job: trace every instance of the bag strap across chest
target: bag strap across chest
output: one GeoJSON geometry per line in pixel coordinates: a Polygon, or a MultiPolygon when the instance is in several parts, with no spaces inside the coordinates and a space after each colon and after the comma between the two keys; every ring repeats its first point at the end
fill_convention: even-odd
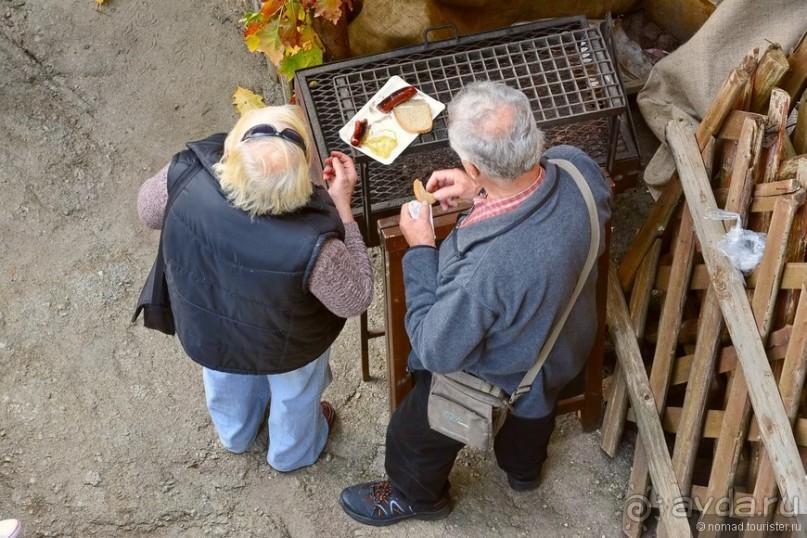
{"type": "Polygon", "coordinates": [[[587,206],[590,223],[590,244],[586,260],[570,299],[561,315],[554,324],[538,355],[535,363],[526,374],[516,391],[512,395],[509,401],[510,406],[514,405],[516,400],[529,391],[536,377],[553,347],[567,319],[569,314],[585,284],[596,261],[600,240],[600,229],[598,215],[592,191],[580,172],[571,162],[561,159],[550,159],[549,162],[566,171],[572,177],[582,194],[587,206]]]}

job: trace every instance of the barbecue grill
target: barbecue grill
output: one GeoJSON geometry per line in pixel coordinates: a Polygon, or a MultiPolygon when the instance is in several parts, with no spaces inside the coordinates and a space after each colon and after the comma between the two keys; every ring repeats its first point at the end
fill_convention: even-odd
{"type": "Polygon", "coordinates": [[[464,85],[477,80],[498,80],[521,90],[528,96],[537,122],[546,132],[548,145],[563,143],[579,146],[601,164],[615,182],[638,172],[639,157],[626,96],[615,60],[610,19],[598,26],[591,26],[585,17],[579,16],[525,23],[498,30],[459,37],[453,29],[453,38],[430,42],[429,37],[446,26],[424,31],[424,43],[373,55],[333,62],[297,71],[295,78],[296,97],[306,113],[320,160],[326,158],[333,149],[352,153],[359,168],[360,180],[353,198],[354,215],[360,223],[368,246],[378,246],[377,219],[399,212],[400,204],[412,198],[412,178],[427,178],[434,169],[459,166],[459,160],[448,147],[446,112],[436,116],[432,132],[420,135],[391,165],[383,165],[356,151],[340,139],[338,132],[379,90],[395,74],[428,95],[447,104],[464,85]]]}

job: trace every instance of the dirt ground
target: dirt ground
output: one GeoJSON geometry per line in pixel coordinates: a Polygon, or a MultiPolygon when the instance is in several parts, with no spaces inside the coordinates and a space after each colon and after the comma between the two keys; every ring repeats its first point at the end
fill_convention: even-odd
{"type": "MultiPolygon", "coordinates": [[[[246,5],[241,0],[110,0],[97,12],[93,0],[0,0],[0,253],[0,518],[21,518],[25,536],[273,537],[446,536],[619,536],[624,492],[633,453],[629,438],[612,460],[599,449],[599,431],[584,434],[574,415],[559,419],[542,487],[528,494],[511,491],[491,454],[464,449],[451,477],[456,505],[451,517],[437,522],[407,522],[382,530],[357,524],[343,513],[337,499],[344,486],[383,476],[384,434],[388,416],[385,352],[381,339],[371,342],[371,382],[360,381],[358,320],[351,320],[331,353],[334,382],[325,394],[338,410],[337,422],[324,453],[316,465],[286,475],[270,469],[260,448],[239,456],[221,449],[204,405],[200,368],[183,355],[177,340],[130,324],[131,311],[154,256],[158,235],[138,222],[134,201],[141,182],[165,164],[187,141],[229,129],[237,115],[229,100],[237,84],[262,94],[268,103],[281,103],[281,88],[269,76],[264,59],[246,52],[237,22],[246,5]]],[[[615,238],[630,236],[629,218],[645,208],[647,193],[639,189],[622,197],[615,222],[615,238]]],[[[376,263],[377,296],[370,314],[371,325],[383,324],[380,264],[376,263]]]]}

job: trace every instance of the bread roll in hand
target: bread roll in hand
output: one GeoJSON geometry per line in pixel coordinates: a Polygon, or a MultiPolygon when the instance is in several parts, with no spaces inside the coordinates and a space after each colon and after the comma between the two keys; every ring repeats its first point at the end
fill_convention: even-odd
{"type": "Polygon", "coordinates": [[[437,201],[433,194],[427,191],[420,179],[414,179],[413,186],[414,194],[417,200],[421,202],[426,201],[430,205],[434,205],[437,201]]]}

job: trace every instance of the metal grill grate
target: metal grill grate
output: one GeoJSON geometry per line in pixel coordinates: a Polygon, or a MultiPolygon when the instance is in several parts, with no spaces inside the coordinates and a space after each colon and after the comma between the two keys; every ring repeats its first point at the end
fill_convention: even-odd
{"type": "MultiPolygon", "coordinates": [[[[337,94],[351,96],[340,100],[343,124],[351,118],[384,84],[392,75],[397,74],[427,94],[447,104],[464,85],[477,80],[499,80],[519,89],[529,97],[537,121],[543,125],[552,125],[573,117],[580,119],[605,114],[624,108],[625,102],[602,41],[596,29],[586,29],[561,34],[499,45],[492,45],[476,50],[445,55],[434,58],[415,58],[391,68],[376,68],[336,77],[333,81],[337,94]]],[[[445,137],[445,116],[441,114],[432,134],[439,139],[445,137]]]]}
{"type": "Polygon", "coordinates": [[[610,165],[615,156],[635,153],[624,116],[628,104],[606,39],[599,27],[590,27],[584,17],[571,17],[518,25],[495,31],[408,47],[376,55],[345,60],[298,71],[296,75],[296,91],[298,100],[306,111],[320,157],[324,158],[334,149],[353,153],[362,170],[362,186],[369,186],[369,196],[358,187],[352,204],[366,214],[399,206],[402,200],[410,197],[412,177],[427,177],[433,169],[459,165],[458,159],[447,147],[446,112],[435,118],[433,131],[419,136],[405,152],[389,166],[382,165],[353,150],[339,138],[338,131],[393,75],[397,75],[443,103],[449,103],[464,85],[477,80],[499,80],[519,89],[527,95],[537,122],[546,131],[549,145],[560,143],[572,144],[584,149],[603,166],[610,165]]]}

